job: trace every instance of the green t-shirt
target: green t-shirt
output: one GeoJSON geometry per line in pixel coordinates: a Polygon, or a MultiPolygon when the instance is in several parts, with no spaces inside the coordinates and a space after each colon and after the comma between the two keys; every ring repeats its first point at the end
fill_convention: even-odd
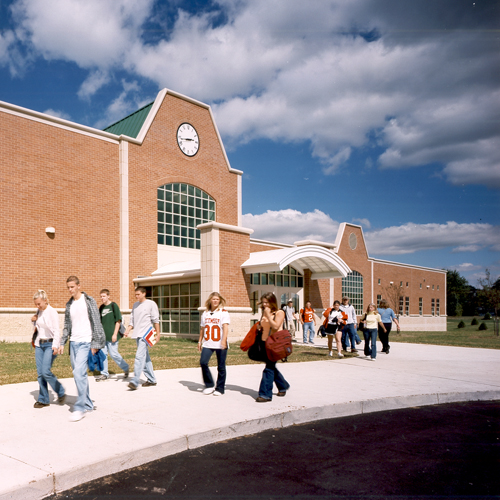
{"type": "MultiPolygon", "coordinates": [[[[112,342],[112,337],[114,333],[115,323],[122,320],[122,318],[120,310],[116,303],[112,302],[108,305],[101,305],[99,309],[100,313],[101,321],[106,337],[106,341],[112,342]]],[[[119,334],[117,340],[119,340],[120,338],[119,334]]]]}

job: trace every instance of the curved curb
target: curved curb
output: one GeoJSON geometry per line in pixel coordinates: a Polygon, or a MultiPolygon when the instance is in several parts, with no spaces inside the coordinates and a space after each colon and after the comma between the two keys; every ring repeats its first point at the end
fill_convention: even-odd
{"type": "Polygon", "coordinates": [[[271,429],[280,428],[322,420],[347,416],[413,407],[459,402],[474,401],[500,400],[500,390],[488,390],[486,391],[439,393],[382,398],[374,400],[356,401],[309,408],[296,409],[252,420],[244,421],[196,434],[188,435],[150,447],[123,454],[84,467],[61,473],[47,473],[47,476],[17,489],[0,495],[0,500],[38,500],[93,480],[191,449],[197,448],[231,439],[247,436],[271,429]]]}

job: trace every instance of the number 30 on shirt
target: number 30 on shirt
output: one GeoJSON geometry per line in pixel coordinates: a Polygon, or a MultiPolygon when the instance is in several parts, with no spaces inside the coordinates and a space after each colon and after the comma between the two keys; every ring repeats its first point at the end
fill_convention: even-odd
{"type": "Polygon", "coordinates": [[[204,330],[204,340],[207,341],[211,340],[215,342],[217,342],[221,340],[221,330],[219,325],[213,324],[211,325],[205,325],[204,330]]]}

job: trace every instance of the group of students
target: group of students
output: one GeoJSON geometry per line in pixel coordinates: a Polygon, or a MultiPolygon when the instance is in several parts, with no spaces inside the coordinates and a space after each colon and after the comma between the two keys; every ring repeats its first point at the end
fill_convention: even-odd
{"type": "MultiPolygon", "coordinates": [[[[343,305],[336,299],[332,307],[324,311],[325,321],[324,325],[328,338],[328,344],[329,356],[333,356],[333,342],[334,336],[336,341],[336,347],[339,359],[343,357],[342,350],[347,348],[346,344],[350,338],[351,349],[351,353],[357,353],[356,344],[360,342],[356,332],[358,326],[356,313],[354,307],[348,304],[348,297],[343,297],[343,305]]],[[[382,351],[388,355],[390,350],[389,337],[393,321],[396,325],[399,332],[400,327],[394,312],[385,300],[381,300],[378,308],[372,303],[368,305],[366,312],[359,321],[364,338],[364,355],[372,361],[376,361],[377,351],[377,347],[376,342],[378,333],[383,346],[382,351]]]]}
{"type": "Polygon", "coordinates": [[[129,366],[118,352],[119,335],[136,338],[137,348],[134,364],[134,376],[127,386],[132,390],[137,390],[143,371],[147,380],[142,386],[156,386],[156,380],[147,342],[142,337],[153,325],[156,335],[160,335],[158,307],[155,302],[146,298],[146,288],[138,287],[135,291],[136,302],[133,307],[128,327],[123,331],[121,314],[118,306],[110,300],[109,290],[103,289],[100,293],[102,304],[98,310],[95,299],[82,291],[79,279],[75,276],[70,276],[65,283],[71,296],[65,308],[63,333],[61,337],[57,312],[49,303],[47,293],[43,290],[38,290],[34,295],[34,302],[38,312],[31,318],[35,328],[33,339],[39,386],[39,396],[34,408],[42,408],[50,405],[48,385],[56,392],[59,404],[64,404],[66,397],[65,389],[51,370],[54,361],[58,354],[63,354],[65,345],[69,339],[70,359],[78,395],[69,420],[75,422],[82,419],[86,413],[94,410],[95,406],[90,397],[88,378],[89,357],[94,356],[100,351],[104,354],[101,375],[95,379],[101,381],[109,378],[107,354],[111,357],[124,372],[124,379],[129,378],[129,366]]]}
{"type": "MultiPolygon", "coordinates": [[[[50,405],[48,385],[56,392],[58,404],[64,404],[66,399],[65,389],[52,371],[52,365],[58,354],[63,354],[65,344],[70,340],[70,359],[78,395],[69,420],[75,422],[81,420],[86,413],[94,410],[95,406],[90,397],[88,378],[89,359],[100,351],[103,355],[101,374],[95,379],[98,383],[109,378],[108,354],[124,372],[124,380],[129,378],[129,366],[117,350],[120,336],[135,338],[137,343],[134,365],[134,376],[128,384],[129,390],[137,390],[143,372],[147,378],[142,387],[156,386],[157,382],[149,352],[149,345],[142,336],[152,327],[159,338],[159,312],[156,302],[146,298],[146,289],[140,286],[134,291],[137,302],[133,305],[129,324],[125,330],[122,325],[122,316],[118,305],[110,300],[109,289],[100,290],[102,305],[98,308],[94,299],[81,290],[80,281],[76,276],[69,276],[66,284],[71,297],[66,305],[63,332],[61,337],[57,311],[51,306],[46,291],[38,290],[33,297],[37,313],[31,318],[35,328],[33,339],[39,386],[39,395],[34,407],[39,409],[50,405]]],[[[224,394],[226,377],[226,361],[228,349],[228,330],[230,322],[229,314],[225,308],[226,300],[217,292],[212,292],[208,298],[201,318],[198,348],[200,355],[200,364],[205,387],[202,394],[220,396],[224,394]],[[218,377],[215,384],[208,365],[214,351],[217,358],[218,377]]],[[[262,309],[262,343],[273,333],[283,328],[284,312],[279,310],[275,294],[269,293],[262,296],[260,304],[262,309]]],[[[284,396],[290,386],[276,367],[276,363],[266,359],[258,396],[256,402],[271,402],[273,383],[278,386],[278,396],[284,396]]]]}

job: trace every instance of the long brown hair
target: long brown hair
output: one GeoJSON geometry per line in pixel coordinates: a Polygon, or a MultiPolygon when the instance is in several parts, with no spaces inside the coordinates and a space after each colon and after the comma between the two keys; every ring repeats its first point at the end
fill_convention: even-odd
{"type": "Polygon", "coordinates": [[[266,293],[261,296],[259,306],[261,306],[264,299],[268,301],[271,311],[272,312],[278,311],[279,309],[277,302],[276,296],[271,292],[267,292],[269,293],[266,293]]]}

